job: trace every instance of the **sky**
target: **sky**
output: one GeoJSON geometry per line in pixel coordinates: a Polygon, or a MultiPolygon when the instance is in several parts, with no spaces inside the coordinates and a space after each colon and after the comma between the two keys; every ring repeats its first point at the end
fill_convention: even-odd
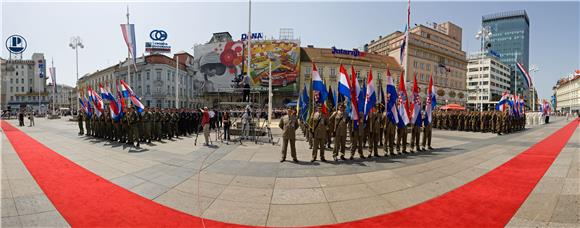
{"type": "MultiPolygon", "coordinates": [[[[212,2],[188,1],[85,1],[28,1],[0,0],[1,24],[1,35],[3,42],[12,34],[22,35],[29,42],[23,58],[30,58],[34,52],[44,53],[47,62],[53,61],[57,71],[57,82],[74,86],[76,79],[74,50],[68,46],[71,37],[80,35],[86,48],[79,50],[79,76],[116,64],[128,56],[119,24],[126,23],[127,5],[130,11],[130,21],[136,25],[137,52],[140,57],[144,52],[144,43],[150,41],[149,34],[151,30],[160,29],[169,33],[166,42],[172,46],[172,52],[185,51],[193,54],[193,45],[208,42],[214,32],[229,31],[235,40],[248,31],[248,2],[235,0],[212,2]]],[[[540,70],[533,75],[540,98],[548,98],[557,80],[580,68],[580,0],[566,2],[540,1],[518,1],[514,2],[494,1],[411,1],[411,24],[439,23],[450,21],[463,28],[463,50],[470,53],[480,50],[480,43],[474,36],[480,28],[482,15],[499,12],[525,9],[530,19],[530,63],[538,66],[540,70]]],[[[252,1],[252,32],[262,32],[268,37],[278,38],[279,28],[293,28],[295,38],[300,38],[302,46],[311,45],[328,48],[334,46],[343,49],[361,48],[366,42],[405,28],[407,1],[397,1],[261,1],[252,1]]],[[[9,54],[4,44],[1,49],[1,58],[8,58],[9,54]]]]}

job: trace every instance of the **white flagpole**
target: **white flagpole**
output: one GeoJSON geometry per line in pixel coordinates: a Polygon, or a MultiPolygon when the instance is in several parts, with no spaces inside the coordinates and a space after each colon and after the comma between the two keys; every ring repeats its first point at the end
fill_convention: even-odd
{"type": "Polygon", "coordinates": [[[269,66],[269,79],[268,98],[268,124],[271,124],[272,114],[272,100],[273,96],[272,89],[272,63],[270,59],[269,66]]]}
{"type": "MultiPolygon", "coordinates": [[[[131,80],[130,63],[131,53],[129,48],[128,50],[127,67],[127,84],[130,85],[131,85],[131,80]]],[[[129,19],[129,8],[127,5],[127,12],[126,16],[127,18],[127,23],[126,27],[127,33],[129,32],[129,28],[130,24],[129,19]]],[[[131,103],[131,99],[128,99],[128,100],[127,104],[130,105],[131,103]]],[[[129,36],[129,34],[126,35],[129,36]]]]}
{"type": "MultiPolygon", "coordinates": [[[[247,77],[251,79],[251,73],[250,75],[251,69],[251,27],[251,0],[249,0],[249,6],[248,10],[249,10],[248,22],[248,26],[247,45],[247,77]]],[[[248,103],[249,101],[251,99],[248,99],[248,103]]]]}
{"type": "Polygon", "coordinates": [[[410,19],[410,4],[411,6],[410,0],[408,0],[408,4],[407,19],[407,34],[405,42],[407,46],[405,49],[405,60],[404,67],[405,75],[403,79],[404,81],[405,86],[406,86],[406,82],[407,74],[409,74],[408,70],[408,66],[409,60],[408,60],[410,48],[409,38],[411,34],[410,19]]]}
{"type": "Polygon", "coordinates": [[[179,82],[180,77],[179,76],[179,56],[176,56],[176,75],[175,84],[176,86],[175,91],[176,95],[175,100],[176,98],[176,108],[179,109],[179,88],[178,88],[180,83],[179,82]]]}
{"type": "Polygon", "coordinates": [[[51,72],[51,77],[53,77],[53,92],[52,90],[53,98],[53,112],[52,114],[54,115],[56,111],[56,106],[55,108],[56,102],[56,84],[55,71],[54,66],[53,59],[51,59],[51,67],[50,74],[51,72]]]}

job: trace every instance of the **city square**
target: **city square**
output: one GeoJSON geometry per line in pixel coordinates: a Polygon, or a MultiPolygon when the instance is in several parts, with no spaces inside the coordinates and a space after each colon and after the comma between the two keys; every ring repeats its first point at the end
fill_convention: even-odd
{"type": "Polygon", "coordinates": [[[5,45],[0,56],[1,208],[1,227],[580,227],[580,54],[580,2],[466,2],[384,1],[369,2],[245,1],[205,2],[195,0],[178,2],[59,2],[49,1],[35,2],[1,2],[5,45]],[[43,24],[35,23],[48,8],[58,16],[46,17],[43,24]],[[570,29],[559,31],[556,22],[570,29]]]}

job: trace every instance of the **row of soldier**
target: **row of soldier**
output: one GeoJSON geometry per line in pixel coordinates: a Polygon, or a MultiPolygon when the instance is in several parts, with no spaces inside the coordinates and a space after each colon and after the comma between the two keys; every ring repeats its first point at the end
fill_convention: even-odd
{"type": "MultiPolygon", "coordinates": [[[[394,123],[388,119],[383,106],[379,104],[376,112],[371,112],[365,121],[363,113],[359,113],[360,118],[356,124],[354,120],[351,120],[345,110],[345,106],[341,104],[337,110],[327,115],[324,115],[320,106],[318,106],[307,122],[299,121],[300,127],[312,149],[312,163],[318,158],[322,161],[326,161],[324,153],[326,147],[331,148],[330,145],[334,141],[333,155],[332,156],[335,161],[339,159],[346,160],[345,156],[347,136],[349,137],[351,143],[349,160],[353,160],[356,152],[360,158],[380,157],[379,150],[384,151],[384,156],[390,156],[421,151],[428,149],[433,149],[431,146],[431,123],[428,122],[426,116],[423,116],[423,121],[406,126],[394,123]],[[410,151],[407,151],[408,130],[411,134],[410,151]],[[369,155],[365,155],[364,145],[368,143],[369,147],[369,155]],[[422,143],[419,142],[423,134],[422,143]]],[[[285,160],[286,152],[286,145],[283,145],[281,162],[285,160]]],[[[292,151],[293,160],[296,152],[292,151]]]]}
{"type": "Polygon", "coordinates": [[[485,111],[481,112],[477,111],[437,111],[433,112],[433,127],[439,129],[465,131],[481,132],[485,133],[489,132],[498,134],[498,135],[510,133],[523,130],[525,128],[526,120],[525,115],[513,115],[509,114],[509,111],[496,111],[485,111]]]}
{"type": "Polygon", "coordinates": [[[151,141],[160,141],[164,139],[168,139],[177,138],[197,133],[202,129],[199,128],[201,121],[201,112],[193,109],[175,109],[145,108],[142,112],[138,112],[132,108],[123,108],[123,115],[116,122],[111,116],[107,109],[100,116],[94,115],[88,115],[80,110],[77,117],[79,129],[79,135],[87,134],[86,135],[129,144],[136,144],[137,147],[143,142],[151,143],[151,141]]]}

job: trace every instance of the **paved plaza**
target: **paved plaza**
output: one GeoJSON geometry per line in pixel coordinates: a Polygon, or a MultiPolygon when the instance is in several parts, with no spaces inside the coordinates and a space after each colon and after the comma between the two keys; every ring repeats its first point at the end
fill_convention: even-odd
{"type": "MultiPolygon", "coordinates": [[[[482,133],[433,130],[433,145],[435,150],[413,154],[360,160],[332,162],[310,162],[311,152],[301,133],[297,141],[298,163],[288,162],[280,163],[280,147],[266,142],[220,143],[212,133],[213,147],[202,146],[202,136],[194,147],[194,136],[142,145],[138,148],[85,136],[78,136],[77,124],[64,119],[56,120],[36,119],[36,127],[19,127],[21,131],[78,165],[132,192],[166,206],[196,216],[229,223],[262,226],[301,226],[331,224],[359,220],[404,209],[443,195],[480,177],[508,161],[543,139],[565,126],[568,122],[563,118],[554,118],[551,124],[533,126],[522,132],[500,136],[482,133]]],[[[550,226],[578,227],[580,223],[580,156],[580,129],[575,129],[569,141],[508,224],[513,227],[550,226]]],[[[2,227],[70,226],[47,197],[25,166],[3,132],[2,139],[2,227]]],[[[278,141],[281,131],[273,125],[274,141],[278,141]]],[[[332,150],[326,150],[326,159],[332,158],[332,150]]],[[[16,120],[7,120],[13,126],[17,126],[16,120]]]]}

